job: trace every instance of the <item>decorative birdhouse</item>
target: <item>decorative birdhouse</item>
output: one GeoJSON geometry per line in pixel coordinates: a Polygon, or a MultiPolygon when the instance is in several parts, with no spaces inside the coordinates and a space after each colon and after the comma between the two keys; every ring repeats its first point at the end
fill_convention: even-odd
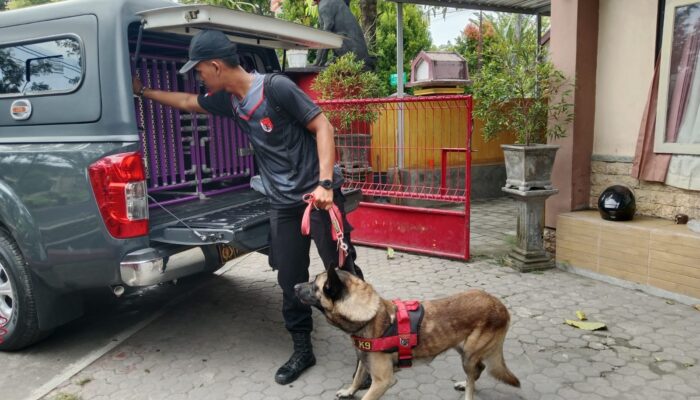
{"type": "Polygon", "coordinates": [[[439,94],[456,94],[464,92],[464,87],[471,84],[466,60],[461,56],[454,52],[431,52],[421,51],[411,63],[411,81],[405,86],[414,88],[414,95],[439,94]]]}

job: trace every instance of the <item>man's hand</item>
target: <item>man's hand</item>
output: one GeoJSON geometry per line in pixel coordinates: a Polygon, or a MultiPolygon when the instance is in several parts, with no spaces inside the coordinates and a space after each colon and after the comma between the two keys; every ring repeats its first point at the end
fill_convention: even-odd
{"type": "Polygon", "coordinates": [[[314,190],[313,194],[315,201],[315,205],[318,209],[322,209],[327,210],[331,209],[333,204],[333,189],[326,189],[320,186],[319,186],[314,190]]]}
{"type": "Polygon", "coordinates": [[[139,78],[133,78],[132,81],[132,89],[134,94],[138,95],[140,94],[142,89],[143,89],[143,85],[139,78]]]}

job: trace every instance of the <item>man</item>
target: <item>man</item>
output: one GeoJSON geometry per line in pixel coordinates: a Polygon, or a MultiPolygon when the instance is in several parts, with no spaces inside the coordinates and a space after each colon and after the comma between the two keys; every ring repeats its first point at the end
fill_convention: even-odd
{"type": "Polygon", "coordinates": [[[276,383],[283,384],[293,382],[303,371],[315,364],[310,335],[312,328],[311,308],[300,303],[294,293],[293,285],[308,281],[310,238],[301,234],[301,220],[306,206],[301,197],[312,192],[316,209],[311,214],[311,234],[326,268],[338,265],[337,243],[331,237],[331,223],[328,211],[334,203],[340,208],[344,222],[348,255],[342,268],[361,277],[361,271],[354,265],[355,251],[350,242],[349,225],[345,217],[343,196],[341,191],[342,177],[335,167],[334,129],[319,107],[290,80],[282,76],[275,76],[269,82],[276,94],[275,101],[282,111],[269,107],[269,94],[264,93],[264,76],[256,72],[248,73],[240,65],[236,47],[222,32],[205,29],[194,36],[190,43],[189,60],[179,72],[186,73],[194,67],[209,92],[201,96],[189,93],[160,91],[144,87],[138,79],[134,79],[133,88],[135,94],[187,112],[210,113],[234,118],[252,143],[265,190],[270,202],[270,224],[271,228],[269,262],[272,268],[278,270],[278,281],[283,291],[283,315],[287,330],[291,333],[294,349],[292,356],[275,374],[276,383]]]}

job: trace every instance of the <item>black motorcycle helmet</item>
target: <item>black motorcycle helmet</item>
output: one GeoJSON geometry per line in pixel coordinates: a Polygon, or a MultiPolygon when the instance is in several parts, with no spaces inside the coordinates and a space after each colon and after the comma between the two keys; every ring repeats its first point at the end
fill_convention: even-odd
{"type": "Polygon", "coordinates": [[[602,218],[606,220],[619,221],[625,221],[632,220],[636,210],[636,203],[634,195],[630,189],[624,186],[618,185],[613,185],[604,190],[599,197],[598,202],[598,208],[602,218]]]}

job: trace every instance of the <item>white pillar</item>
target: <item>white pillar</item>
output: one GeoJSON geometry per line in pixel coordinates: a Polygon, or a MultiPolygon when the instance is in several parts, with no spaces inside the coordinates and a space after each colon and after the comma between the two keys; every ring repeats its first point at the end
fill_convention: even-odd
{"type": "Polygon", "coordinates": [[[397,1],[397,26],[396,30],[397,40],[397,51],[396,53],[397,57],[396,61],[397,73],[397,97],[403,97],[404,93],[403,68],[404,61],[403,46],[404,48],[403,37],[403,3],[397,1]]]}
{"type": "MultiPolygon", "coordinates": [[[[403,52],[404,48],[403,39],[403,3],[397,1],[397,26],[396,28],[397,44],[396,54],[397,58],[396,62],[397,78],[397,97],[402,98],[404,95],[404,89],[403,72],[404,56],[403,52]]],[[[403,168],[404,164],[404,111],[402,103],[398,103],[397,141],[397,156],[398,168],[403,168]]]]}

